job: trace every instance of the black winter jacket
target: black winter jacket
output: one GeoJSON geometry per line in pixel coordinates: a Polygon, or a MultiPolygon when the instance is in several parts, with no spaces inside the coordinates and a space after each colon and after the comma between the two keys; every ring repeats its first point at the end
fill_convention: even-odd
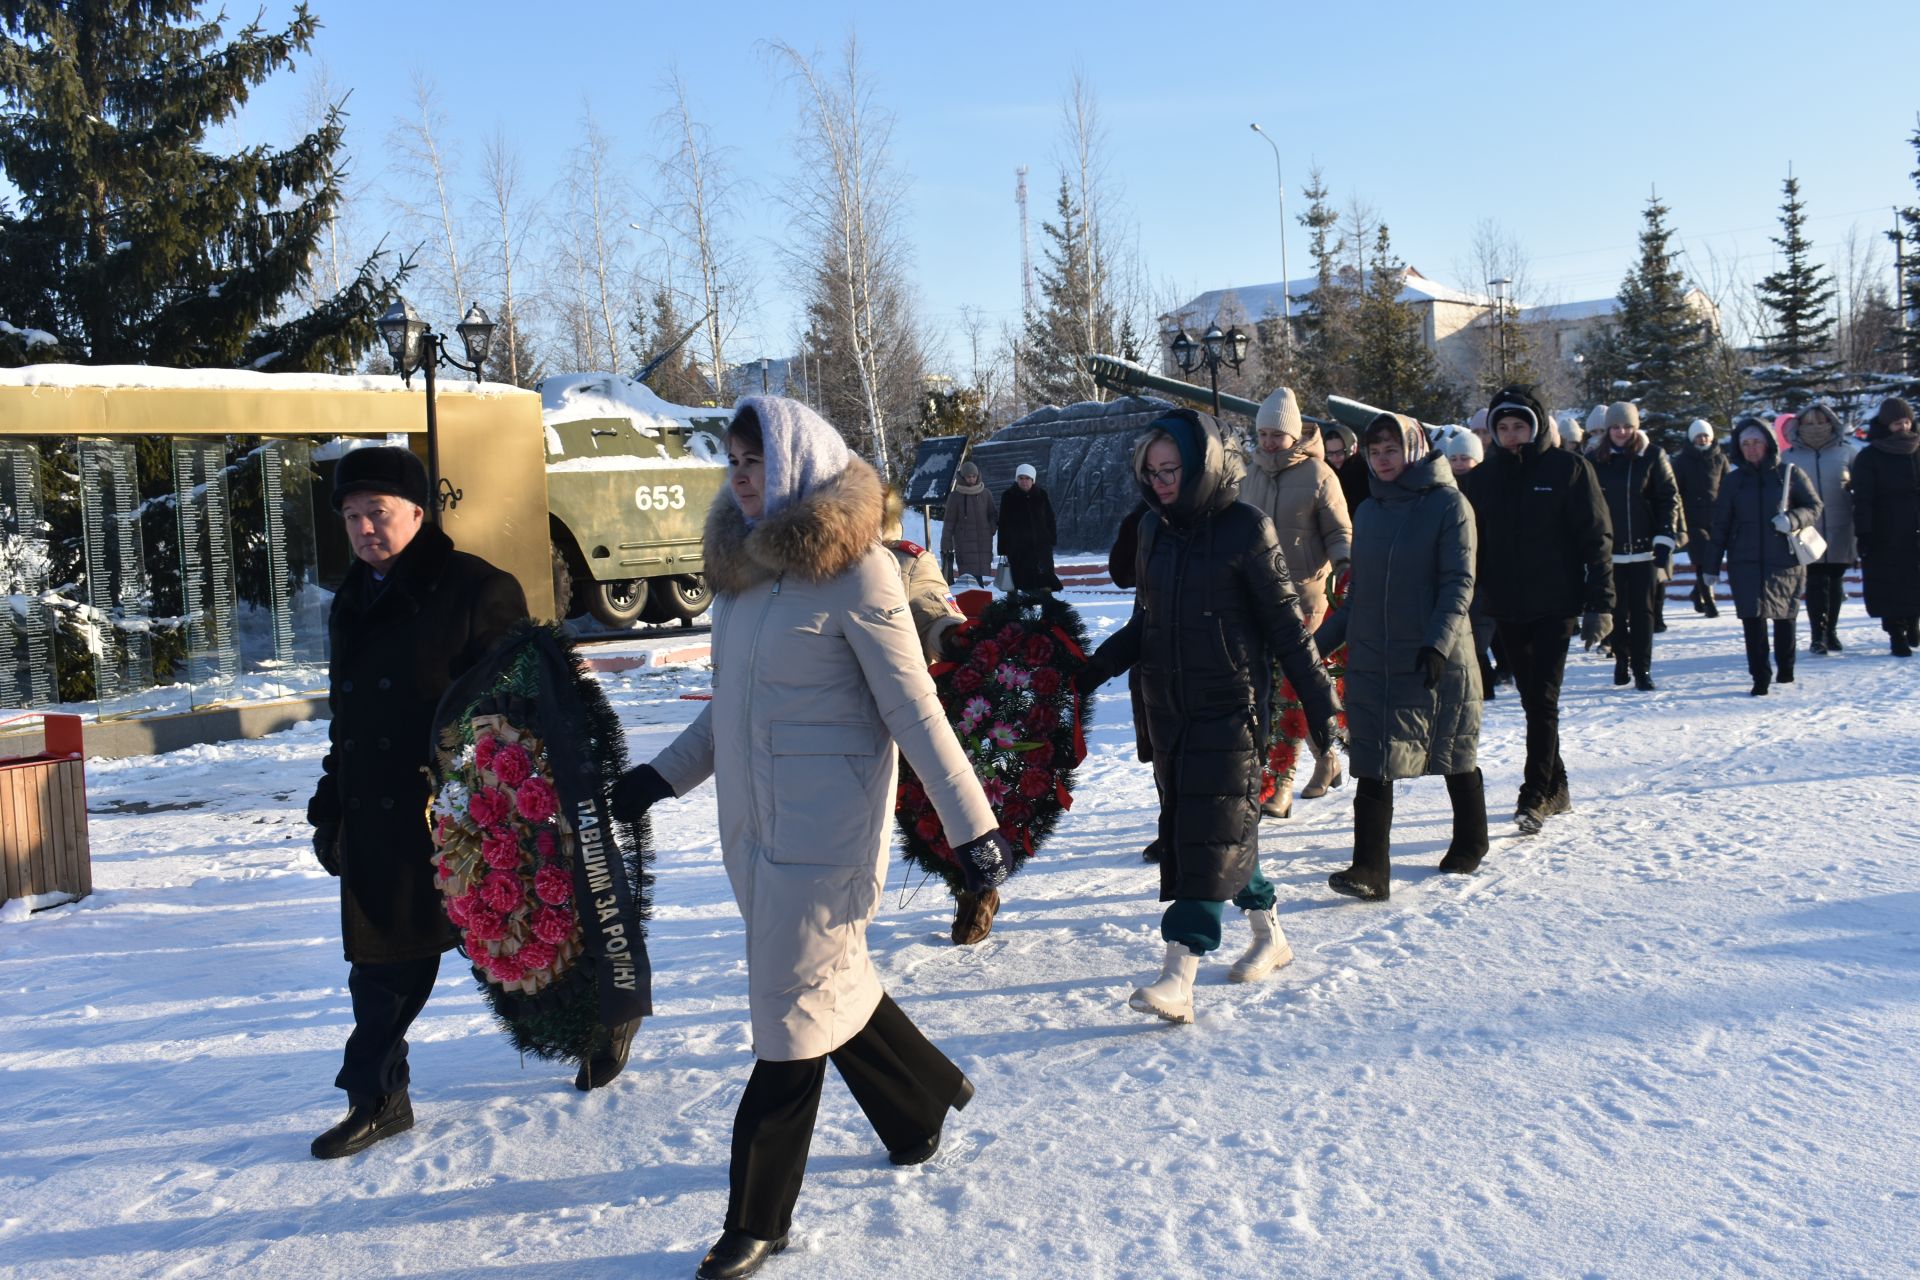
{"type": "Polygon", "coordinates": [[[1181,409],[1168,415],[1195,443],[1178,499],[1167,509],[1142,485],[1150,510],[1140,523],[1134,610],[1127,623],[1098,648],[1091,661],[1099,679],[1137,668],[1152,756],[1163,799],[1161,897],[1221,901],[1248,885],[1257,859],[1260,792],[1275,662],[1301,695],[1309,715],[1326,719],[1338,713],[1338,703],[1303,621],[1276,532],[1262,511],[1238,501],[1238,478],[1211,417],[1181,409]]]}
{"type": "Polygon", "coordinates": [[[1870,616],[1891,619],[1920,617],[1920,453],[1909,449],[1880,424],[1870,429],[1868,445],[1854,458],[1851,490],[1855,533],[1862,569],[1866,610],[1870,616]]]}
{"type": "Polygon", "coordinates": [[[388,963],[437,955],[454,945],[456,935],[446,919],[429,860],[433,851],[425,812],[430,787],[421,769],[429,762],[432,717],[444,690],[502,639],[513,623],[528,616],[524,595],[517,580],[478,557],[457,551],[444,533],[430,523],[421,529],[380,584],[363,561],[353,564],[333,602],[330,618],[330,747],[307,815],[313,824],[338,823],[342,933],[345,957],[353,962],[388,963]]]}
{"type": "Polygon", "coordinates": [[[1672,455],[1671,463],[1683,506],[1686,528],[1690,540],[1696,541],[1710,536],[1713,511],[1720,487],[1731,465],[1728,454],[1715,443],[1701,450],[1690,443],[1672,455]]]}
{"type": "Polygon", "coordinates": [[[1738,618],[1784,620],[1795,619],[1807,576],[1785,535],[1772,527],[1782,508],[1783,491],[1792,527],[1802,529],[1816,525],[1821,509],[1819,494],[1805,473],[1781,460],[1777,439],[1766,423],[1750,418],[1735,425],[1736,439],[1749,423],[1762,428],[1768,452],[1759,467],[1742,460],[1730,470],[1717,499],[1709,552],[1704,564],[1705,572],[1718,574],[1723,563],[1738,618]]]}
{"type": "MultiPolygon", "coordinates": [[[[1472,482],[1466,489],[1476,519],[1478,604],[1495,621],[1524,622],[1611,612],[1614,596],[1612,577],[1612,526],[1594,469],[1583,456],[1551,444],[1543,431],[1537,428],[1531,440],[1516,451],[1496,446],[1471,474],[1472,482]]],[[[1510,389],[1495,395],[1488,420],[1495,421],[1506,404],[1520,404],[1544,424],[1547,414],[1530,395],[1510,389]]]]}
{"type": "Polygon", "coordinates": [[[1676,549],[1685,532],[1683,510],[1674,474],[1665,454],[1642,432],[1637,434],[1627,450],[1613,450],[1610,441],[1602,444],[1592,461],[1607,504],[1613,539],[1612,557],[1615,563],[1650,560],[1657,540],[1664,539],[1669,549],[1676,549]]]}
{"type": "Polygon", "coordinates": [[[1002,495],[997,536],[999,553],[1008,560],[1016,590],[1052,590],[1061,585],[1054,572],[1053,555],[1057,539],[1055,514],[1048,493],[1036,483],[1030,490],[1022,490],[1016,482],[1002,495]]]}

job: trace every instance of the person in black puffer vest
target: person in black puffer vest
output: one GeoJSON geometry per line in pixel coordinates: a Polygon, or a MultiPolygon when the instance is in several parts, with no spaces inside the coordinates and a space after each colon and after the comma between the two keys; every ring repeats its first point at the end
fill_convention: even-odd
{"type": "Polygon", "coordinates": [[[1305,627],[1274,526],[1259,510],[1238,501],[1238,461],[1227,452],[1212,418],[1181,408],[1157,419],[1134,456],[1148,513],[1139,522],[1134,611],[1125,625],[1098,648],[1074,684],[1083,693],[1138,665],[1147,732],[1160,793],[1161,899],[1171,904],[1161,919],[1166,958],[1159,979],[1134,993],[1132,1007],[1174,1021],[1192,1021],[1192,988],[1200,956],[1219,947],[1226,899],[1247,911],[1255,940],[1228,976],[1243,981],[1262,977],[1292,957],[1273,910],[1274,892],[1258,867],[1259,800],[1275,663],[1303,699],[1312,736],[1324,751],[1339,704],[1305,627]]]}
{"type": "Polygon", "coordinates": [[[1559,697],[1569,641],[1577,629],[1588,650],[1610,634],[1613,600],[1611,520],[1593,467],[1576,452],[1555,447],[1547,413],[1528,388],[1514,386],[1496,391],[1487,410],[1497,444],[1467,490],[1477,525],[1477,583],[1485,612],[1495,620],[1526,716],[1528,753],[1514,819],[1524,834],[1538,832],[1547,817],[1571,810],[1569,783],[1559,749],[1559,697]]]}
{"type": "Polygon", "coordinates": [[[1684,518],[1675,477],[1665,455],[1640,428],[1638,407],[1622,400],[1607,407],[1604,435],[1591,457],[1606,501],[1613,533],[1612,563],[1616,603],[1613,613],[1614,684],[1633,683],[1641,692],[1654,690],[1650,669],[1656,616],[1655,599],[1669,576],[1684,518]]]}
{"type": "Polygon", "coordinates": [[[349,1094],[348,1116],[311,1144],[319,1159],[349,1155],[412,1125],[406,1033],[429,997],[444,953],[457,942],[434,880],[426,812],[431,725],[441,694],[529,614],[517,580],[478,557],[455,550],[452,540],[424,516],[431,499],[425,466],[408,450],[382,446],[351,450],[338,463],[331,501],[342,515],[355,559],[333,600],[330,616],[329,747],[308,812],[317,860],[340,881],[341,925],[354,1021],[335,1086],[349,1094]]]}

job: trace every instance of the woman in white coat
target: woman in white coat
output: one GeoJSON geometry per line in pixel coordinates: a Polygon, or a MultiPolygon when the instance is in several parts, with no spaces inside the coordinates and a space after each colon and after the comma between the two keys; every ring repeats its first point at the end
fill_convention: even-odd
{"type": "Polygon", "coordinates": [[[705,566],[713,591],[714,698],[672,745],[622,779],[613,797],[616,813],[629,817],[715,777],[724,863],[746,927],[749,1005],[756,1062],[735,1118],[726,1229],[696,1274],[712,1278],[748,1276],[785,1245],[830,1057],[896,1164],[920,1163],[936,1152],[945,1115],[970,1101],[972,1085],[884,993],[864,940],[885,880],[897,778],[896,743],[925,786],[973,889],[1003,881],[1012,853],[937,700],[893,557],[880,543],[884,491],[873,468],[852,455],[836,430],[799,401],[752,396],[739,404],[727,438],[730,483],[709,511],[704,536],[705,566]]]}

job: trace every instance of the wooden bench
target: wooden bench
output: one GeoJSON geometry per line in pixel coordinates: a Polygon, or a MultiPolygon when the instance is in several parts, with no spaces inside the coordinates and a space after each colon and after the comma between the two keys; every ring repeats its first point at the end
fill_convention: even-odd
{"type": "Polygon", "coordinates": [[[83,898],[92,892],[81,718],[70,714],[37,717],[43,721],[44,750],[35,756],[0,757],[0,902],[23,899],[37,909],[83,898]]]}

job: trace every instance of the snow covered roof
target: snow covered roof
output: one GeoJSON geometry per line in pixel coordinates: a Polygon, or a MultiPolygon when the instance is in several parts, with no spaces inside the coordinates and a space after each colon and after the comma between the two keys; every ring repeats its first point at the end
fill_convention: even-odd
{"type": "MultiPolygon", "coordinates": [[[[156,366],[127,365],[89,366],[66,364],[41,364],[0,370],[0,387],[55,388],[264,391],[300,392],[339,391],[404,392],[410,390],[397,375],[337,375],[310,373],[264,373],[240,369],[180,369],[156,366]]],[[[508,384],[448,380],[437,382],[436,392],[441,395],[516,396],[529,393],[508,384]]]]}
{"type": "Polygon", "coordinates": [[[1523,324],[1578,321],[1613,316],[1621,309],[1616,296],[1582,301],[1521,308],[1514,313],[1515,322],[1523,324]]]}
{"type": "MultiPolygon", "coordinates": [[[[1317,287],[1317,278],[1309,277],[1289,281],[1237,286],[1206,291],[1161,318],[1163,328],[1214,322],[1230,296],[1235,297],[1246,320],[1256,322],[1269,316],[1280,316],[1285,300],[1291,300],[1291,315],[1302,316],[1308,312],[1308,298],[1317,287]]],[[[1474,306],[1492,306],[1492,298],[1463,291],[1425,277],[1414,268],[1408,266],[1398,300],[1404,303],[1445,302],[1474,306]]],[[[1371,273],[1362,272],[1359,287],[1364,288],[1371,273]]]]}
{"type": "Polygon", "coordinates": [[[548,425],[592,419],[611,418],[628,420],[645,434],[697,418],[712,420],[729,418],[731,410],[709,407],[690,407],[668,403],[642,383],[623,375],[593,372],[551,375],[537,385],[542,398],[543,417],[548,425]]]}

